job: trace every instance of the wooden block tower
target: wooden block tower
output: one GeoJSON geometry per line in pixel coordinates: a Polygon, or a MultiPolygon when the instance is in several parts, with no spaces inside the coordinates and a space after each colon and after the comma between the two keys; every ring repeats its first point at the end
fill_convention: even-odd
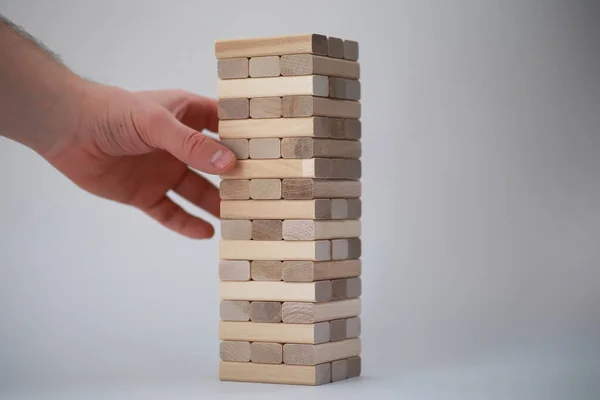
{"type": "Polygon", "coordinates": [[[220,355],[219,378],[224,381],[310,385],[319,385],[359,376],[361,372],[361,181],[361,115],[358,49],[356,41],[316,34],[222,40],[216,42],[215,51],[218,64],[219,139],[238,156],[238,165],[220,181],[222,232],[219,251],[220,317],[219,325],[220,355]]]}

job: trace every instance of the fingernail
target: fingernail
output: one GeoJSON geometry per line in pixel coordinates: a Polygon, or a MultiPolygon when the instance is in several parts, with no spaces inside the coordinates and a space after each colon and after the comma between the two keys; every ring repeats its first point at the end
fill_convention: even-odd
{"type": "Polygon", "coordinates": [[[233,155],[229,152],[225,152],[222,150],[217,150],[212,156],[209,161],[211,165],[212,165],[217,168],[223,168],[227,166],[233,159],[233,155]]]}

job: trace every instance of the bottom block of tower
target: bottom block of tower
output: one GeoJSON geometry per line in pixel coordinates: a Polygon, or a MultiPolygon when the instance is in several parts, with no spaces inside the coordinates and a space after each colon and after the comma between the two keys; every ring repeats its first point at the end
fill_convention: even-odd
{"type": "Polygon", "coordinates": [[[331,364],[327,363],[314,366],[308,366],[277,364],[265,364],[242,362],[233,362],[221,361],[219,369],[219,380],[226,381],[283,384],[302,385],[320,385],[331,382],[331,364]]]}

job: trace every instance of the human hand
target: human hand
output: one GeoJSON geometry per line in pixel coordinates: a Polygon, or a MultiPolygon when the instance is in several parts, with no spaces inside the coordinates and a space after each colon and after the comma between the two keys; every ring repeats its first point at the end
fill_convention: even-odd
{"type": "Polygon", "coordinates": [[[211,238],[215,231],[211,224],[188,213],[167,196],[171,190],[214,216],[219,217],[220,200],[218,189],[205,178],[193,171],[190,167],[209,174],[220,174],[235,166],[235,155],[225,147],[202,133],[203,130],[218,132],[217,104],[214,100],[182,91],[171,90],[138,92],[131,92],[117,88],[86,82],[76,130],[64,132],[43,156],[54,166],[78,186],[98,196],[136,207],[168,228],[191,238],[211,238]]]}

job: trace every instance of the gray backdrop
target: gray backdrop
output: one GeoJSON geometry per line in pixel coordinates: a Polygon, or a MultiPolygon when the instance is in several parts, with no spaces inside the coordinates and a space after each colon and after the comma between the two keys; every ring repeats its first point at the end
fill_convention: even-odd
{"type": "Polygon", "coordinates": [[[216,63],[213,52],[215,39],[313,32],[359,40],[360,48],[364,138],[363,177],[363,337],[364,379],[316,388],[223,384],[215,380],[218,360],[218,240],[193,241],[169,232],[136,210],[91,196],[80,190],[25,147],[0,138],[0,393],[6,398],[216,398],[243,393],[248,398],[281,398],[282,394],[294,396],[363,398],[366,394],[385,399],[598,398],[600,371],[600,37],[598,4],[591,1],[370,1],[366,2],[328,1],[84,1],[2,0],[0,10],[60,54],[72,69],[94,80],[131,89],[180,88],[214,97],[216,90],[216,63]]]}

